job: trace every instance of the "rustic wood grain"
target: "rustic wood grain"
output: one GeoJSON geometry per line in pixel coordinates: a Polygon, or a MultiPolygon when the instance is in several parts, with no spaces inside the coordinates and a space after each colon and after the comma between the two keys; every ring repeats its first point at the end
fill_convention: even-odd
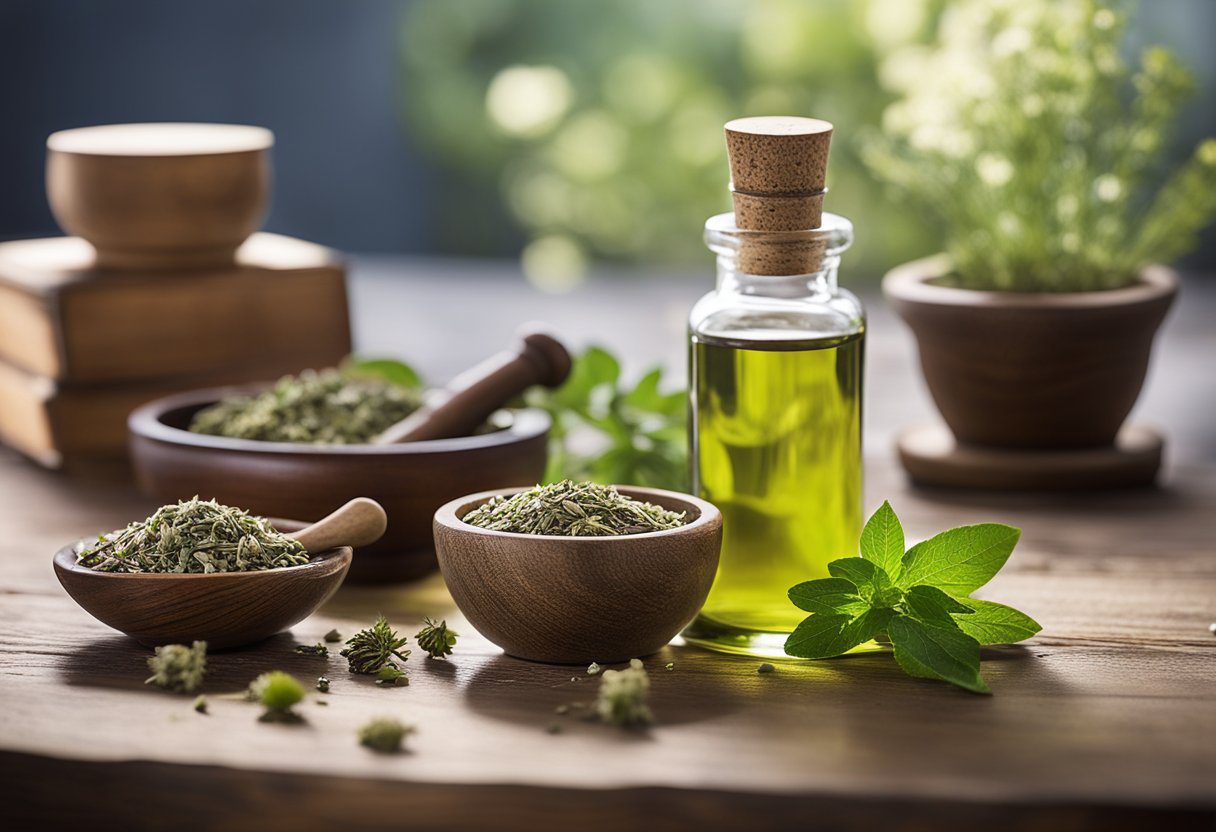
{"type": "Polygon", "coordinates": [[[100,624],[72,603],[54,581],[50,556],[64,541],[147,514],[150,504],[126,487],[56,477],[7,454],[0,459],[0,741],[0,803],[13,828],[69,823],[156,829],[173,817],[180,828],[382,828],[393,824],[422,829],[664,828],[757,829],[804,828],[1197,829],[1216,823],[1216,639],[1206,629],[1216,617],[1216,470],[1177,469],[1168,490],[1041,501],[1029,497],[910,491],[887,462],[870,468],[869,503],[890,496],[914,540],[961,521],[997,520],[1024,527],[1023,543],[984,594],[1026,610],[1044,625],[1043,633],[1023,646],[985,649],[983,671],[996,695],[987,699],[903,675],[887,655],[868,655],[827,662],[783,662],[774,674],[756,674],[757,661],[672,645],[648,660],[657,725],[646,733],[626,733],[579,718],[598,681],[575,669],[512,660],[474,633],[457,613],[439,578],[401,587],[345,587],[315,616],[256,647],[215,655],[205,687],[212,704],[208,716],[193,712],[190,699],[144,687],[146,649],[100,624]],[[383,689],[348,673],[336,651],[327,659],[296,655],[293,645],[313,643],[333,626],[348,635],[381,613],[411,636],[425,616],[446,617],[462,636],[447,662],[411,656],[409,687],[383,689]],[[303,726],[259,724],[255,705],[224,697],[273,667],[310,682],[325,672],[333,688],[302,703],[303,726]],[[357,726],[381,713],[418,725],[407,754],[384,757],[356,745],[357,726]]]}

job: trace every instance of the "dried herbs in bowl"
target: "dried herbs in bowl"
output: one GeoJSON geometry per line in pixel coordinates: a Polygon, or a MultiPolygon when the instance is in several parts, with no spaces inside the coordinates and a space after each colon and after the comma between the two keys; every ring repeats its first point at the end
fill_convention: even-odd
{"type": "Polygon", "coordinates": [[[620,494],[614,486],[564,480],[507,496],[497,496],[471,511],[462,518],[465,523],[489,530],[528,534],[574,536],[600,536],[636,534],[673,529],[685,524],[685,514],[670,511],[660,506],[620,494]]]}
{"type": "Polygon", "coordinates": [[[267,520],[253,516],[241,509],[195,498],[163,506],[144,520],[133,522],[125,528],[99,535],[96,543],[82,550],[77,556],[77,564],[96,571],[131,573],[206,573],[256,571],[301,565],[309,561],[309,555],[300,542],[274,529],[267,520]]]}
{"type": "Polygon", "coordinates": [[[380,377],[355,374],[348,369],[306,370],[296,376],[285,376],[270,389],[257,394],[232,396],[196,412],[188,428],[192,432],[233,438],[328,445],[359,444],[368,442],[386,429],[415,411],[422,403],[422,385],[412,386],[380,377]]]}

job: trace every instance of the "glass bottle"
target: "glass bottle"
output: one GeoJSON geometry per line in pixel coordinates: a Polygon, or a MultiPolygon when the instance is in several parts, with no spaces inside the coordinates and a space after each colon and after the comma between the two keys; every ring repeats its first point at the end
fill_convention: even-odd
{"type": "Polygon", "coordinates": [[[703,610],[684,635],[690,643],[734,653],[781,656],[786,635],[807,615],[787,601],[787,589],[804,580],[827,577],[827,562],[855,554],[862,522],[862,392],[865,315],[858,297],[836,285],[840,256],[853,241],[852,224],[843,217],[825,212],[819,229],[775,232],[739,229],[731,212],[708,219],[704,239],[717,257],[717,288],[695,304],[690,317],[690,431],[693,490],[719,507],[724,514],[724,541],[716,579],[703,610]],[[744,273],[739,266],[758,251],[809,265],[809,273],[773,276],[744,273]]]}

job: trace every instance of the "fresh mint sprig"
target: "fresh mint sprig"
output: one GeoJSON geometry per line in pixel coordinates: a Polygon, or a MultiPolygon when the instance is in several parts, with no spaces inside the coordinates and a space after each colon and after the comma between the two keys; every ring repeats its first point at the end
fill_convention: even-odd
{"type": "Polygon", "coordinates": [[[1042,628],[1022,612],[994,602],[970,598],[970,594],[988,582],[1005,564],[1020,536],[1020,529],[992,522],[947,530],[906,550],[903,527],[887,501],[867,521],[860,539],[860,556],[833,560],[828,566],[830,577],[797,584],[787,592],[792,603],[811,614],[788,636],[784,651],[791,656],[814,659],[832,658],[875,638],[892,643],[897,664],[911,676],[945,681],[979,694],[992,693],[980,674],[980,645],[1017,642],[1035,635],[1042,628]]]}

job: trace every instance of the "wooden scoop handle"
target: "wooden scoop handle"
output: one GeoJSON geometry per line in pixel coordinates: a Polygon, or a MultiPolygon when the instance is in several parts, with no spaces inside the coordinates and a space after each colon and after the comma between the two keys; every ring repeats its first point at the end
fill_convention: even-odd
{"type": "Polygon", "coordinates": [[[383,535],[387,525],[387,516],[380,504],[370,498],[360,497],[352,500],[322,519],[300,530],[287,535],[303,544],[306,551],[312,555],[342,546],[358,547],[373,543],[383,535]]]}
{"type": "Polygon", "coordinates": [[[572,362],[568,350],[556,339],[538,327],[528,327],[520,331],[521,340],[515,348],[501,352],[456,377],[442,393],[409,416],[387,429],[372,441],[375,445],[471,435],[492,413],[537,383],[553,389],[563,383],[570,373],[572,362]]]}

